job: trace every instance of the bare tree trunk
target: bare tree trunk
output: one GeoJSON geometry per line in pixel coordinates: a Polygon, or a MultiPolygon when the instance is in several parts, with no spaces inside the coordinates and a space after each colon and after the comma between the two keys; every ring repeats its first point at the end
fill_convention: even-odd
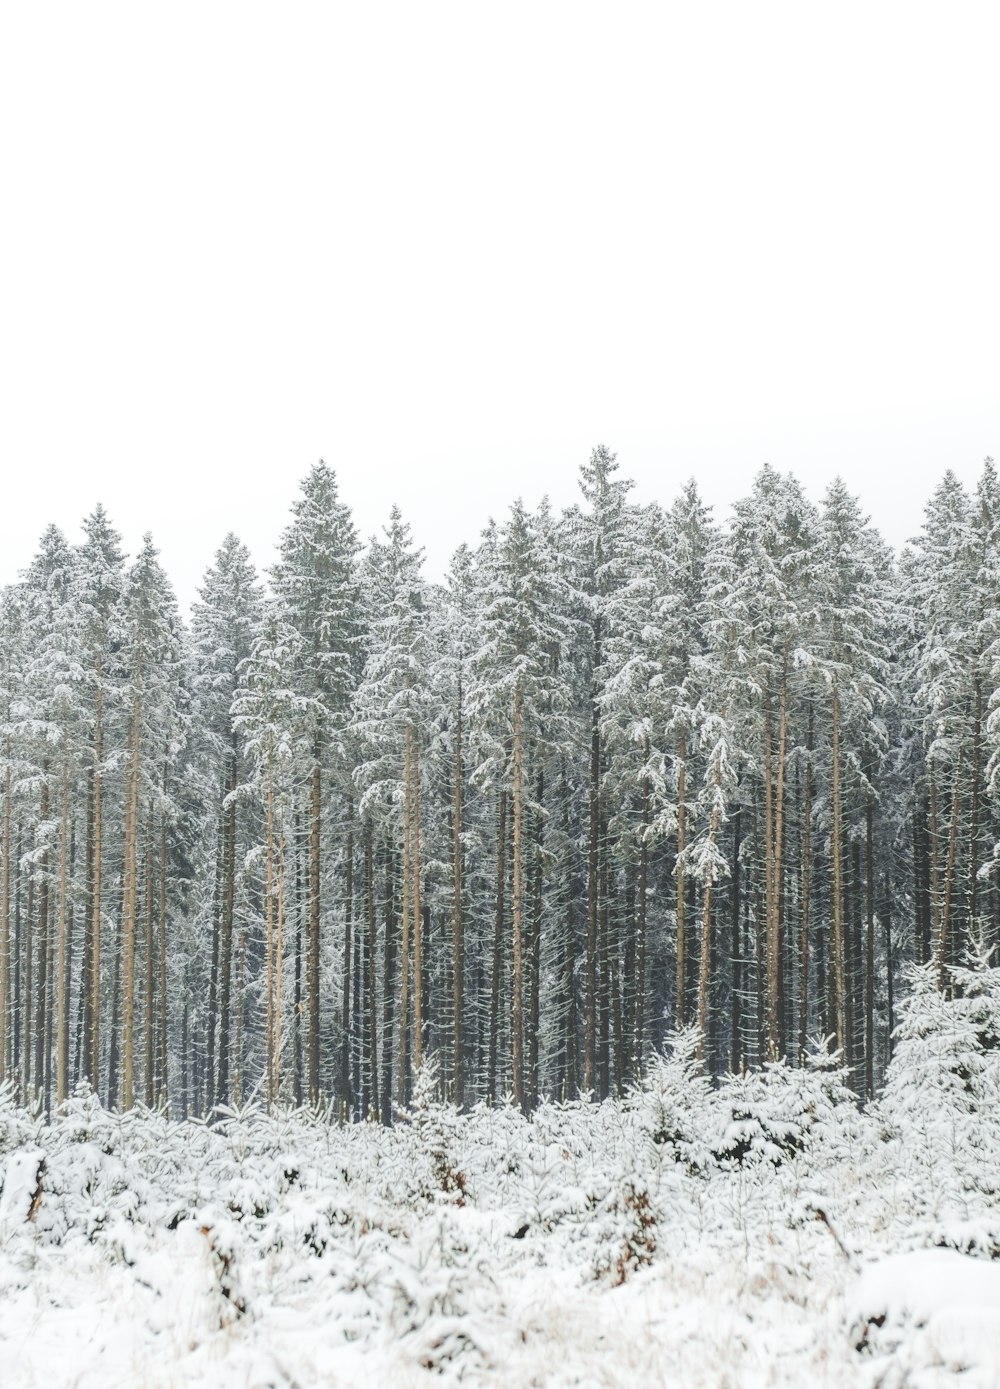
{"type": "Polygon", "coordinates": [[[522,852],[523,800],[522,694],[519,681],[515,686],[512,720],[513,724],[513,752],[512,763],[513,785],[512,869],[513,873],[512,896],[512,1050],[514,1103],[520,1108],[524,1109],[523,1072],[523,981],[522,936],[523,923],[522,852]]]}
{"type": "Polygon", "coordinates": [[[147,816],[145,868],[145,921],[144,966],[144,1103],[148,1106],[153,1105],[154,1030],[154,982],[155,972],[154,949],[154,866],[153,805],[150,801],[147,816]]]}
{"type": "Polygon", "coordinates": [[[10,893],[11,883],[11,807],[12,773],[9,761],[9,744],[5,750],[8,761],[4,775],[2,826],[0,830],[0,1082],[6,1080],[13,1061],[11,991],[10,893]]]}
{"type": "Polygon", "coordinates": [[[392,1099],[393,1044],[394,1025],[393,1012],[395,992],[396,947],[395,890],[392,850],[388,848],[385,853],[385,911],[383,997],[381,1118],[383,1125],[390,1126],[393,1120],[392,1099]]]}
{"type": "MultiPolygon", "coordinates": [[[[641,836],[639,855],[636,908],[636,975],[634,991],[634,1037],[632,1067],[633,1079],[638,1080],[642,1073],[646,1041],[647,997],[647,913],[648,891],[648,832],[650,813],[650,791],[648,779],[644,776],[642,786],[641,836]]],[[[644,745],[644,761],[648,760],[649,746],[647,738],[644,745]]]]}
{"type": "Polygon", "coordinates": [[[843,916],[843,880],[841,856],[842,818],[841,793],[841,716],[839,690],[834,684],[832,703],[832,782],[831,805],[832,816],[831,833],[832,887],[832,944],[831,981],[834,995],[835,1035],[836,1047],[846,1055],[849,1042],[846,1023],[846,991],[843,916]]]}
{"type": "Polygon", "coordinates": [[[684,858],[686,847],[686,735],[682,730],[678,737],[677,814],[677,854],[675,872],[675,948],[676,952],[675,1003],[675,1027],[682,1028],[686,1021],[685,995],[686,991],[686,936],[685,913],[685,867],[684,858]]]}
{"type": "Polygon", "coordinates": [[[812,864],[812,801],[813,797],[812,766],[812,712],[810,708],[809,752],[806,760],[801,838],[802,842],[799,967],[800,981],[800,1012],[799,1043],[800,1063],[804,1064],[807,1048],[809,1005],[811,880],[812,864]]]}
{"type": "Polygon", "coordinates": [[[411,879],[412,875],[410,818],[412,813],[411,792],[411,747],[412,739],[411,728],[407,724],[404,735],[404,780],[401,914],[401,936],[399,970],[400,977],[399,994],[399,1044],[398,1048],[399,1068],[397,1080],[399,1104],[405,1106],[409,1083],[410,959],[411,879]]]}
{"type": "Polygon", "coordinates": [[[124,1110],[132,1109],[135,1101],[134,1069],[135,1037],[135,948],[137,905],[138,800],[139,796],[142,722],[141,671],[137,675],[137,691],[133,703],[124,836],[123,902],[122,925],[122,1081],[121,1102],[124,1110]]]}
{"type": "Polygon", "coordinates": [[[353,926],[353,898],[354,894],[353,871],[354,845],[353,820],[353,798],[349,797],[347,809],[349,829],[347,834],[346,857],[345,911],[341,1020],[342,1042],[340,1088],[345,1119],[350,1118],[353,1106],[351,1076],[351,1001],[353,926]]]}
{"type": "Polygon", "coordinates": [[[320,1095],[320,845],[321,819],[321,772],[317,749],[311,777],[310,832],[309,855],[309,921],[307,947],[306,984],[308,1023],[307,1029],[308,1077],[308,1089],[310,1104],[318,1104],[320,1095]]]}
{"type": "Polygon", "coordinates": [[[103,851],[102,841],[103,811],[102,781],[103,747],[103,671],[101,659],[97,659],[96,671],[95,719],[93,741],[93,815],[91,852],[89,981],[91,992],[89,1008],[89,1055],[87,1069],[88,1077],[95,1091],[99,1093],[100,1086],[101,990],[101,922],[103,851]]]}
{"type": "Polygon", "coordinates": [[[462,844],[463,814],[463,718],[461,673],[459,673],[457,695],[453,787],[452,826],[452,1089],[454,1103],[461,1109],[464,1105],[464,1040],[463,1029],[464,993],[463,861],[462,844]]]}
{"type": "Polygon", "coordinates": [[[266,1054],[265,1061],[268,1108],[277,1100],[276,1075],[276,1021],[277,1013],[275,941],[274,922],[274,822],[273,789],[269,776],[266,794],[264,909],[265,917],[266,1028],[266,1054]]]}
{"type": "MultiPolygon", "coordinates": [[[[704,1061],[709,1014],[709,989],[710,979],[713,878],[710,870],[704,880],[702,896],[702,911],[697,1010],[698,1048],[697,1053],[699,1061],[704,1061]]],[[[721,820],[720,806],[716,804],[712,809],[709,828],[709,844],[713,849],[721,820]]]]}
{"type": "MultiPolygon", "coordinates": [[[[586,942],[583,1091],[594,1090],[596,1075],[597,1002],[598,852],[600,825],[600,740],[599,709],[596,688],[591,693],[592,714],[589,801],[589,821],[586,942]]],[[[596,673],[600,663],[601,637],[599,624],[595,624],[594,641],[594,668],[596,673]]]]}
{"type": "Polygon", "coordinates": [[[507,817],[507,792],[501,787],[498,798],[495,907],[490,1021],[487,1097],[493,1102],[497,1096],[498,1072],[500,992],[502,975],[502,956],[505,900],[507,817]]]}
{"type": "Polygon", "coordinates": [[[69,770],[67,762],[64,758],[62,770],[58,920],[56,972],[56,1103],[60,1104],[66,1100],[69,1052],[69,1020],[67,930],[69,829],[69,770]]]}
{"type": "Polygon", "coordinates": [[[770,843],[770,870],[769,875],[767,944],[768,1010],[768,1043],[769,1059],[777,1061],[781,1053],[781,973],[780,908],[783,877],[783,850],[786,748],[787,738],[787,651],[783,659],[782,679],[779,692],[778,733],[774,796],[774,825],[770,843]]]}
{"type": "MultiPolygon", "coordinates": [[[[159,993],[158,1053],[158,1070],[157,1101],[166,1101],[169,1090],[168,1044],[167,952],[167,877],[168,855],[167,829],[165,815],[161,814],[160,822],[159,873],[159,920],[158,943],[159,993]]],[[[163,786],[166,791],[166,775],[163,786]]]]}
{"type": "Polygon", "coordinates": [[[367,1020],[368,1032],[370,1109],[374,1118],[379,1119],[379,1075],[376,960],[377,948],[377,934],[374,853],[374,838],[372,821],[368,820],[365,825],[365,857],[367,936],[366,963],[367,1020]]]}
{"type": "Polygon", "coordinates": [[[963,751],[960,746],[954,774],[951,821],[949,831],[943,900],[939,921],[938,939],[936,945],[936,960],[938,987],[943,989],[945,985],[951,911],[954,885],[959,816],[961,801],[961,779],[963,751]]]}
{"type": "Polygon", "coordinates": [[[411,831],[412,835],[411,872],[413,911],[413,1005],[414,1021],[413,1066],[414,1073],[422,1067],[424,1038],[424,977],[423,962],[424,928],[421,900],[422,859],[421,852],[421,815],[419,747],[416,738],[411,738],[411,790],[412,808],[411,831]]]}
{"type": "Polygon", "coordinates": [[[873,799],[869,793],[866,808],[866,997],[865,1030],[865,1077],[867,1098],[872,1099],[874,1094],[874,1026],[875,932],[874,888],[874,820],[873,799]]]}

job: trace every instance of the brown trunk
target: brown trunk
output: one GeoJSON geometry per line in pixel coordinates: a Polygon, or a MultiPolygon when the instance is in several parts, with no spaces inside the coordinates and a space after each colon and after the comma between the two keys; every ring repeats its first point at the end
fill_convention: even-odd
{"type": "Polygon", "coordinates": [[[464,1104],[463,1026],[464,994],[463,860],[462,847],[463,807],[463,747],[462,681],[459,673],[457,696],[452,820],[452,1092],[454,1103],[461,1108],[464,1104]]]}
{"type": "Polygon", "coordinates": [[[950,943],[949,934],[955,872],[959,817],[961,801],[961,776],[963,755],[960,747],[955,768],[952,801],[952,810],[948,841],[944,890],[936,951],[938,988],[944,989],[948,950],[950,943]]]}
{"type": "Polygon", "coordinates": [[[835,684],[832,699],[832,791],[831,800],[832,820],[831,829],[832,901],[831,983],[834,996],[835,1038],[836,1047],[847,1055],[845,956],[843,920],[843,878],[841,856],[841,835],[842,831],[840,727],[841,717],[839,691],[835,684]]]}
{"type": "Polygon", "coordinates": [[[347,811],[349,824],[346,851],[345,920],[344,938],[341,1023],[342,1040],[340,1085],[344,1116],[349,1119],[352,1111],[351,1080],[351,992],[353,936],[353,868],[354,846],[353,821],[353,799],[349,797],[347,811]]]}
{"type": "MultiPolygon", "coordinates": [[[[779,698],[777,751],[773,800],[774,826],[770,841],[770,862],[767,883],[768,894],[767,909],[768,920],[767,929],[768,1051],[770,1060],[778,1061],[781,1051],[781,967],[780,916],[781,889],[783,880],[783,849],[786,747],[787,737],[787,652],[784,658],[779,698]]],[[[770,780],[770,746],[769,742],[767,768],[770,780]]]]}
{"type": "Polygon", "coordinates": [[[308,1075],[308,1091],[310,1104],[318,1104],[320,1095],[320,850],[321,824],[321,769],[317,758],[312,767],[310,809],[309,881],[309,917],[306,970],[307,979],[306,984],[308,1023],[307,1031],[308,1075]]]}
{"type": "Polygon", "coordinates": [[[413,1012],[414,1016],[413,1067],[414,1073],[421,1068],[423,1060],[424,1025],[423,921],[421,899],[421,816],[419,746],[414,736],[411,741],[411,796],[412,808],[411,823],[412,847],[410,868],[411,872],[413,911],[413,1012]]]}
{"type": "Polygon", "coordinates": [[[8,761],[4,776],[2,827],[0,831],[0,1083],[7,1079],[13,1057],[12,1036],[10,916],[11,858],[11,806],[12,772],[8,761]]]}
{"type": "Polygon", "coordinates": [[[523,1075],[523,977],[522,944],[523,919],[522,860],[523,796],[523,762],[522,693],[519,681],[515,686],[512,718],[513,724],[513,752],[512,763],[513,787],[512,866],[513,877],[512,890],[512,1049],[514,1102],[519,1108],[524,1108],[523,1075]]]}
{"type": "Polygon", "coordinates": [[[153,1105],[154,1029],[154,975],[155,971],[154,952],[154,923],[155,915],[154,892],[154,866],[153,807],[150,801],[147,816],[145,870],[145,920],[144,965],[144,1103],[148,1106],[153,1105]]]}
{"type": "Polygon", "coordinates": [[[684,1026],[686,1021],[685,995],[686,991],[686,936],[685,913],[685,870],[684,857],[686,846],[686,734],[682,731],[678,736],[677,817],[677,854],[675,872],[675,946],[676,953],[675,992],[675,1025],[678,1029],[684,1026]]]}
{"type": "Polygon", "coordinates": [[[411,860],[410,854],[411,778],[411,730],[408,724],[404,733],[404,780],[402,858],[401,933],[399,968],[399,1015],[398,1020],[399,1042],[398,1050],[399,1066],[397,1080],[399,1105],[403,1106],[406,1102],[409,1078],[410,964],[411,860]]]}
{"type": "Polygon", "coordinates": [[[124,830],[121,1009],[122,1013],[121,1102],[124,1110],[132,1109],[135,1101],[134,1068],[135,1044],[135,950],[137,917],[138,827],[142,716],[141,672],[137,672],[137,692],[133,702],[124,830]]]}
{"type": "Polygon", "coordinates": [[[502,976],[502,953],[505,910],[507,793],[505,788],[501,788],[498,797],[494,932],[493,949],[487,1091],[488,1097],[492,1102],[497,1096],[499,1044],[500,995],[502,976]]]}
{"type": "Polygon", "coordinates": [[[874,987],[875,965],[874,858],[874,814],[872,797],[869,793],[866,808],[866,955],[865,1072],[867,1097],[871,1099],[874,1095],[874,987]]]}
{"type": "Polygon", "coordinates": [[[811,752],[812,748],[812,711],[810,710],[809,754],[806,761],[801,836],[802,843],[799,970],[800,1008],[799,1042],[800,1062],[804,1063],[807,1045],[809,1006],[811,878],[812,864],[812,846],[811,825],[813,792],[811,752]]]}
{"type": "Polygon", "coordinates": [[[379,1119],[379,1077],[376,964],[377,936],[373,827],[370,819],[365,826],[365,854],[367,933],[366,972],[370,1103],[371,1112],[374,1119],[379,1119]]]}
{"type": "Polygon", "coordinates": [[[102,681],[103,673],[101,659],[97,658],[96,671],[97,687],[95,705],[93,791],[90,901],[90,947],[89,980],[91,995],[89,1007],[90,1028],[89,1043],[88,1077],[95,1091],[99,1091],[101,998],[101,911],[102,889],[102,825],[103,699],[102,681]]]}
{"type": "Polygon", "coordinates": [[[59,888],[56,975],[56,1101],[59,1105],[66,1099],[69,1055],[68,959],[67,942],[69,819],[69,773],[68,764],[64,759],[62,771],[59,888]]]}
{"type": "Polygon", "coordinates": [[[275,982],[274,881],[274,826],[273,789],[269,781],[266,796],[265,867],[264,906],[265,914],[266,1028],[266,1052],[265,1063],[267,1082],[266,1086],[268,1106],[274,1103],[277,1097],[276,1084],[276,1050],[275,1041],[277,1006],[275,982]]]}
{"type": "MultiPolygon", "coordinates": [[[[600,741],[599,708],[595,689],[591,697],[592,716],[589,800],[589,820],[586,939],[583,1091],[593,1091],[596,1078],[597,1003],[598,856],[600,805],[600,741]]],[[[595,672],[600,663],[600,627],[595,625],[595,672]]]]}

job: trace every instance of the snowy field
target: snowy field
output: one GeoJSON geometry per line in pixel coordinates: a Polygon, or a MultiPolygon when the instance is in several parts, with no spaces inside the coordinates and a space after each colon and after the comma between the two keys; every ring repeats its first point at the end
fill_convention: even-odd
{"type": "Polygon", "coordinates": [[[951,1084],[969,1058],[938,1038],[912,1043],[879,1106],[861,1112],[831,1071],[776,1068],[710,1088],[693,1066],[691,1038],[682,1038],[674,1056],[656,1066],[643,1089],[624,1104],[542,1106],[528,1122],[508,1107],[459,1115],[434,1099],[429,1072],[408,1117],[388,1132],[372,1125],[346,1127],[297,1113],[232,1112],[210,1127],[144,1111],[115,1116],[82,1094],[50,1125],[0,1100],[0,1383],[4,1389],[114,1386],[398,1386],[439,1384],[637,1386],[996,1386],[1000,1375],[1000,1154],[990,1118],[978,1114],[970,1088],[951,1084]]]}

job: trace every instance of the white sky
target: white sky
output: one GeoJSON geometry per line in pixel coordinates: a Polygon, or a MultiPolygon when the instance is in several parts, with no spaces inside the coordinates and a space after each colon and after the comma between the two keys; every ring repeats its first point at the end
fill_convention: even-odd
{"type": "Polygon", "coordinates": [[[796,471],[814,495],[840,470],[894,544],[916,530],[927,494],[948,465],[972,483],[985,453],[1000,455],[1000,83],[1000,7],[994,4],[840,3],[462,4],[130,4],[4,4],[0,22],[0,582],[15,577],[50,519],[77,537],[79,519],[101,498],[132,546],[151,527],[185,602],[226,529],[234,528],[266,564],[301,475],[320,456],[336,468],[364,535],[381,524],[397,499],[428,550],[430,574],[517,494],[564,503],[574,495],[576,468],[597,441],[614,447],[642,497],[668,499],[692,472],[722,512],[763,460],[796,471]]]}

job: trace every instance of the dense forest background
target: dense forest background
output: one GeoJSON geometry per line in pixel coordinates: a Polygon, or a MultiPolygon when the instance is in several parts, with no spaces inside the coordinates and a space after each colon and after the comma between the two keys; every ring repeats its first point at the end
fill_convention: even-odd
{"type": "Polygon", "coordinates": [[[948,472],[927,505],[923,532],[896,557],[839,480],[815,507],[796,480],[765,466],[721,527],[689,482],[668,506],[634,504],[613,454],[601,446],[580,471],[580,502],[561,514],[520,504],[455,555],[443,584],[422,577],[421,553],[399,513],[363,548],[331,468],[319,463],[305,478],[265,588],[238,538],[227,535],[184,622],[150,536],[131,563],[102,507],[85,520],[79,547],[49,527],[31,565],[0,601],[0,1069],[23,1097],[56,1104],[84,1080],[110,1105],[168,1104],[180,1115],[249,1100],[333,1104],[345,1117],[390,1119],[432,1052],[449,1096],[463,1105],[507,1095],[527,1110],[540,1098],[621,1093],[675,1028],[697,1026],[700,1062],[714,1074],[804,1056],[815,1043],[841,1050],[856,1090],[872,1095],[888,1066],[896,1003],[911,961],[929,963],[941,988],[970,949],[981,955],[1000,937],[995,763],[1000,737],[1000,481],[987,459],[974,497],[948,472]]]}

